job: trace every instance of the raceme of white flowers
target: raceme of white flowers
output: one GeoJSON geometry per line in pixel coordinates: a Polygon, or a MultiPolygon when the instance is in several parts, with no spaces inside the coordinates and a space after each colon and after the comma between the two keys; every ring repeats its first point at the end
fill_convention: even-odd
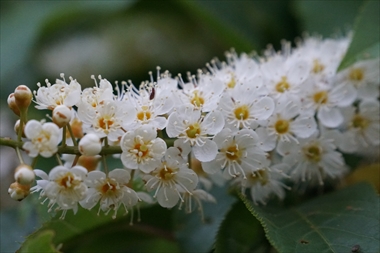
{"type": "MultiPolygon", "coordinates": [[[[52,122],[28,120],[24,130],[26,139],[22,148],[32,157],[41,156],[50,157],[58,152],[60,145],[67,147],[77,146],[82,156],[70,154],[60,154],[64,164],[52,168],[48,174],[38,169],[33,170],[39,179],[30,191],[38,192],[51,209],[63,210],[63,218],[68,209],[76,212],[79,206],[86,209],[93,209],[99,202],[99,212],[113,212],[115,218],[120,206],[126,213],[141,202],[151,204],[156,201],[163,207],[170,208],[185,205],[187,211],[202,207],[201,201],[216,202],[208,192],[213,186],[229,184],[240,189],[244,193],[248,190],[254,202],[265,204],[272,195],[284,198],[289,182],[297,183],[305,182],[322,184],[327,180],[341,178],[348,170],[341,153],[356,153],[363,149],[371,149],[380,145],[379,100],[379,58],[361,61],[338,73],[337,68],[345,53],[350,42],[350,38],[322,39],[313,37],[305,39],[292,50],[289,43],[284,43],[282,52],[277,53],[269,48],[262,57],[228,52],[226,62],[214,60],[195,76],[189,75],[186,83],[180,75],[174,78],[167,72],[161,73],[157,67],[157,81],[150,73],[151,78],[136,88],[131,81],[113,84],[100,76],[94,79],[95,87],[82,89],[78,81],[70,77],[70,83],[66,82],[64,75],[53,84],[46,81],[46,86],[38,85],[38,90],[34,92],[36,108],[52,110],[52,122]],[[97,163],[107,155],[100,151],[119,146],[119,152],[114,152],[112,158],[120,160],[123,168],[111,168],[105,163],[97,163]]],[[[10,187],[9,192],[13,198],[20,199],[26,196],[22,191],[22,174],[18,173],[17,184],[10,187]]],[[[13,101],[11,95],[7,102],[13,101]]]]}

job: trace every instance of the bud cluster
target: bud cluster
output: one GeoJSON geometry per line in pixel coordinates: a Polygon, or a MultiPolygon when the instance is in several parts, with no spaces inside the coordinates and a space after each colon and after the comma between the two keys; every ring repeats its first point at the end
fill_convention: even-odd
{"type": "MultiPolygon", "coordinates": [[[[118,83],[113,87],[109,81],[99,76],[99,82],[94,76],[95,87],[82,89],[78,81],[70,77],[70,83],[66,82],[64,75],[53,84],[46,80],[46,86],[38,85],[38,90],[34,92],[36,108],[52,110],[52,122],[28,120],[24,131],[26,139],[22,147],[31,157],[56,155],[65,162],[53,168],[49,173],[39,170],[18,170],[15,175],[18,185],[12,185],[10,191],[16,199],[24,195],[20,189],[32,183],[35,174],[40,178],[31,190],[49,200],[50,210],[55,206],[65,214],[71,208],[75,213],[79,206],[90,210],[99,203],[101,210],[106,213],[113,211],[115,216],[121,205],[127,211],[143,201],[149,204],[157,201],[161,206],[169,208],[186,203],[206,201],[214,202],[215,198],[207,192],[215,185],[229,184],[244,191],[249,190],[254,203],[265,203],[273,194],[283,199],[289,183],[298,184],[306,181],[310,184],[322,184],[327,180],[340,179],[348,170],[341,153],[360,153],[361,149],[380,148],[379,128],[379,59],[361,61],[342,71],[336,72],[351,40],[347,38],[333,39],[307,38],[295,48],[291,48],[289,43],[284,43],[282,51],[266,50],[263,56],[240,54],[231,51],[226,54],[227,62],[214,60],[196,75],[189,75],[186,82],[180,75],[174,79],[167,71],[163,73],[157,68],[157,81],[150,72],[150,80],[142,83],[136,88],[131,81],[118,83]],[[123,168],[109,168],[106,157],[112,154],[112,159],[118,159],[123,168]]],[[[28,105],[18,100],[31,98],[24,86],[8,98],[9,107],[16,113],[28,105]]]]}

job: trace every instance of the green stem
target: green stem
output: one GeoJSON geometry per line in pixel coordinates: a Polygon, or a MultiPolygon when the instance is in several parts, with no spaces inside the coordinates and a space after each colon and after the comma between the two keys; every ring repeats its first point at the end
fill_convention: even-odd
{"type": "Polygon", "coordinates": [[[58,164],[61,166],[63,166],[63,164],[60,158],[58,153],[55,154],[58,164]]]}
{"type": "Polygon", "coordinates": [[[106,174],[108,175],[108,166],[106,160],[106,155],[103,155],[102,158],[102,160],[104,168],[106,174]]]}
{"type": "Polygon", "coordinates": [[[31,167],[34,169],[37,164],[37,161],[39,156],[38,156],[34,158],[32,162],[31,167]]]}
{"type": "Polygon", "coordinates": [[[75,157],[71,167],[74,167],[77,163],[79,159],[80,156],[82,156],[77,154],[75,157]]]}
{"type": "Polygon", "coordinates": [[[66,145],[66,132],[67,128],[65,125],[63,128],[62,138],[61,147],[65,147],[66,145]]]}
{"type": "Polygon", "coordinates": [[[17,155],[19,160],[21,164],[24,164],[24,161],[21,154],[20,149],[21,148],[17,147],[16,150],[17,155]]]}
{"type": "Polygon", "coordinates": [[[70,124],[67,124],[67,129],[68,129],[73,142],[74,146],[78,146],[78,144],[75,138],[72,130],[70,124]]]}
{"type": "MultiPolygon", "coordinates": [[[[13,140],[7,137],[0,137],[0,146],[6,146],[11,147],[15,149],[18,148],[21,150],[24,143],[20,141],[13,140]]],[[[81,155],[78,146],[67,146],[63,147],[61,146],[59,147],[58,148],[58,153],[62,154],[66,154],[81,155]]],[[[120,146],[106,146],[108,147],[103,146],[100,155],[107,155],[118,154],[122,153],[122,151],[120,146]]]]}

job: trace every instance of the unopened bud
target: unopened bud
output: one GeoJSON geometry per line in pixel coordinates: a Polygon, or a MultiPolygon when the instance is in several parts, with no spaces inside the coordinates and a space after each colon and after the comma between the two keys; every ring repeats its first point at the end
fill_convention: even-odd
{"type": "MultiPolygon", "coordinates": [[[[72,131],[73,134],[75,138],[81,138],[85,135],[83,133],[82,120],[81,122],[78,118],[74,118],[72,122],[70,123],[72,131]]],[[[70,136],[67,137],[70,138],[70,136]]]]}
{"type": "Polygon", "coordinates": [[[16,169],[15,172],[14,177],[17,182],[18,183],[22,185],[30,185],[35,179],[35,174],[32,168],[28,165],[24,164],[20,164],[16,169]]]}
{"type": "Polygon", "coordinates": [[[82,155],[90,156],[94,156],[99,154],[101,150],[102,146],[100,140],[100,138],[95,134],[90,133],[88,134],[87,134],[80,140],[79,145],[79,150],[82,155]]]}
{"type": "Polygon", "coordinates": [[[8,97],[7,102],[10,109],[18,116],[20,116],[20,111],[16,103],[16,101],[14,93],[11,93],[8,97]]]}
{"type": "Polygon", "coordinates": [[[96,170],[100,160],[100,156],[87,156],[81,155],[83,156],[80,156],[78,161],[78,165],[82,166],[86,168],[88,172],[96,170]]]}
{"type": "Polygon", "coordinates": [[[31,91],[27,86],[23,85],[19,85],[15,90],[14,94],[15,100],[16,103],[19,109],[22,110],[28,108],[32,100],[33,96],[32,92],[31,91]]]}
{"type": "Polygon", "coordinates": [[[65,126],[70,122],[72,113],[71,112],[70,108],[64,105],[59,105],[55,107],[52,114],[52,119],[55,124],[60,127],[60,128],[65,126]]]}
{"type": "MultiPolygon", "coordinates": [[[[14,129],[14,130],[17,135],[20,127],[20,120],[17,120],[15,124],[14,129]]],[[[25,125],[24,123],[22,133],[22,137],[26,138],[24,130],[25,130],[25,125]]]]}
{"type": "Polygon", "coordinates": [[[11,184],[8,190],[8,193],[12,199],[19,201],[23,200],[26,197],[30,194],[30,185],[22,185],[16,182],[15,182],[11,184]]]}

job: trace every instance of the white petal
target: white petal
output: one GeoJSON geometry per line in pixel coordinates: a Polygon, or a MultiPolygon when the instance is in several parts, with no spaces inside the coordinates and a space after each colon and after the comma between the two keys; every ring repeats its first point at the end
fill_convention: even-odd
{"type": "Polygon", "coordinates": [[[324,126],[332,128],[338,127],[343,121],[344,119],[342,115],[342,114],[338,108],[333,108],[321,107],[318,112],[317,115],[317,117],[324,126]]]}
{"type": "Polygon", "coordinates": [[[223,129],[224,125],[224,118],[222,113],[218,111],[216,111],[208,113],[201,124],[202,128],[206,128],[207,129],[206,132],[207,134],[214,135],[218,133],[223,129]]]}
{"type": "Polygon", "coordinates": [[[275,106],[273,99],[268,97],[263,97],[265,98],[262,98],[253,105],[252,112],[251,112],[257,120],[265,120],[269,118],[273,113],[275,106]]]}
{"type": "Polygon", "coordinates": [[[157,198],[158,202],[162,207],[171,208],[175,206],[178,203],[179,197],[177,190],[172,188],[167,187],[163,187],[158,191],[157,198]]]}
{"type": "Polygon", "coordinates": [[[25,126],[25,127],[24,131],[27,138],[32,139],[38,137],[38,136],[42,130],[42,125],[39,121],[33,120],[29,120],[25,126]]]}
{"type": "Polygon", "coordinates": [[[314,134],[315,133],[317,129],[317,125],[314,118],[308,117],[298,117],[295,121],[291,123],[290,130],[292,132],[298,137],[303,138],[307,138],[314,134]]]}
{"type": "Polygon", "coordinates": [[[197,145],[193,147],[193,151],[194,155],[198,160],[202,162],[206,162],[211,161],[216,157],[218,150],[216,143],[208,139],[206,139],[204,145],[200,146],[197,145]]]}

